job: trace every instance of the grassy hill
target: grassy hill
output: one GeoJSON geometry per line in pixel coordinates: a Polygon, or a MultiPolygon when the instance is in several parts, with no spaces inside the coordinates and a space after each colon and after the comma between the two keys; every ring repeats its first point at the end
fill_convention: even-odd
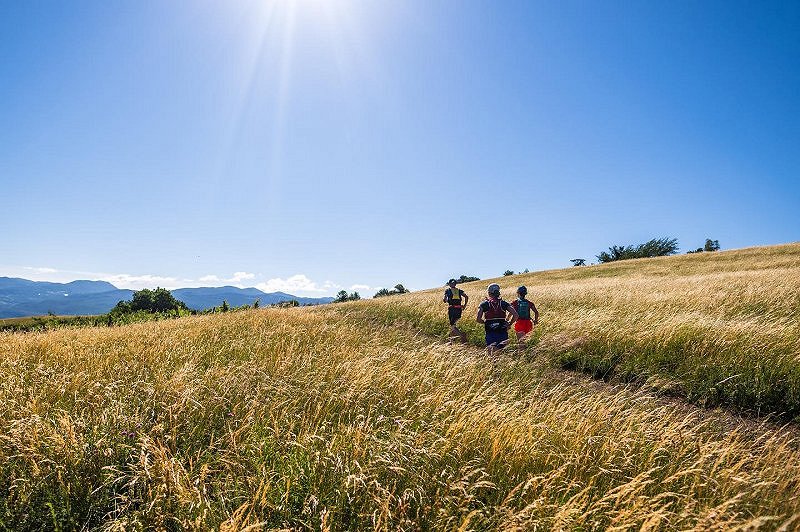
{"type": "MultiPolygon", "coordinates": [[[[543,314],[533,350],[516,357],[509,353],[492,362],[475,346],[448,346],[440,290],[328,307],[256,310],[115,327],[0,334],[0,529],[128,529],[517,530],[663,530],[796,529],[800,524],[800,443],[797,425],[733,415],[740,408],[792,413],[797,395],[800,244],[577,268],[499,279],[508,296],[523,282],[543,314]],[[733,407],[713,410],[697,408],[684,399],[733,407]],[[606,378],[607,382],[562,368],[577,368],[606,378]]],[[[463,321],[472,342],[480,342],[480,328],[468,321],[488,280],[467,286],[472,304],[463,321]]]]}
{"type": "MultiPolygon", "coordinates": [[[[645,384],[708,406],[723,404],[758,413],[778,413],[790,420],[800,415],[800,243],[722,252],[636,260],[520,275],[459,285],[471,297],[471,305],[461,322],[474,345],[482,345],[482,330],[473,318],[488,282],[501,283],[505,299],[512,300],[517,286],[524,283],[543,316],[536,332],[536,352],[548,365],[586,371],[598,377],[645,384]]],[[[440,290],[432,290],[383,302],[382,321],[407,320],[431,334],[444,335],[448,328],[443,318],[440,290]]],[[[361,307],[370,316],[380,315],[371,307],[361,307]]]]}

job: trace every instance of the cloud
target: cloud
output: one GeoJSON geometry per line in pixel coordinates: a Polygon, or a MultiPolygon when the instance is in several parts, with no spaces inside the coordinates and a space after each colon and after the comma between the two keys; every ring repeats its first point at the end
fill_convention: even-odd
{"type": "Polygon", "coordinates": [[[279,291],[286,292],[296,295],[299,293],[311,293],[317,295],[327,293],[342,287],[330,281],[326,281],[320,285],[303,274],[296,274],[285,279],[281,278],[273,278],[258,284],[255,287],[267,293],[279,291]]]}
{"type": "Polygon", "coordinates": [[[184,281],[175,277],[148,274],[142,275],[133,275],[125,273],[107,273],[80,271],[63,270],[47,267],[22,266],[14,268],[0,268],[0,275],[7,275],[13,277],[20,277],[35,281],[42,281],[62,283],[67,283],[77,279],[92,280],[100,280],[109,282],[118,288],[138,290],[144,288],[152,288],[161,287],[169,289],[182,287],[184,281]]]}
{"type": "Polygon", "coordinates": [[[98,274],[97,278],[101,280],[109,282],[118,288],[137,290],[148,288],[153,289],[157,287],[173,289],[182,287],[178,279],[174,277],[167,277],[147,274],[143,275],[115,274],[98,274]]]}
{"type": "Polygon", "coordinates": [[[361,284],[355,284],[350,287],[351,290],[369,290],[370,286],[369,285],[361,284]]]}
{"type": "MultiPolygon", "coordinates": [[[[194,280],[179,276],[169,276],[153,274],[104,273],[94,272],[61,270],[45,267],[19,266],[13,268],[0,267],[0,276],[19,277],[38,281],[67,282],[77,279],[100,280],[106,281],[121,289],[141,290],[145,288],[152,289],[159,287],[171,290],[196,286],[221,286],[229,283],[240,287],[253,286],[259,275],[243,271],[236,271],[228,278],[213,274],[204,275],[194,280]]],[[[264,292],[286,292],[295,295],[320,296],[331,295],[342,289],[342,286],[329,280],[322,282],[312,280],[304,274],[298,274],[283,278],[272,278],[254,285],[264,292]]],[[[353,284],[351,290],[369,290],[370,286],[363,284],[353,284]]]]}
{"type": "Polygon", "coordinates": [[[45,267],[25,267],[26,270],[30,270],[39,273],[43,274],[54,273],[58,272],[59,270],[53,268],[45,267]]]}
{"type": "Polygon", "coordinates": [[[198,281],[203,283],[224,284],[233,284],[242,287],[242,281],[251,280],[255,278],[256,274],[240,271],[238,272],[234,272],[230,278],[221,278],[217,275],[211,274],[200,277],[198,281]]]}

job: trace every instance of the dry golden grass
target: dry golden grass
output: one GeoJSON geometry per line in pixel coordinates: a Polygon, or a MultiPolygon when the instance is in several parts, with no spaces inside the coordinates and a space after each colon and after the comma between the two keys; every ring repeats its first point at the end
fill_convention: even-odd
{"type": "MultiPolygon", "coordinates": [[[[547,355],[554,366],[584,370],[600,377],[648,383],[706,405],[728,404],[751,412],[777,413],[790,420],[800,415],[800,243],[724,252],[627,261],[597,266],[544,272],[494,279],[504,287],[504,297],[511,301],[518,284],[528,285],[530,297],[542,313],[541,324],[534,336],[539,354],[547,355]]],[[[444,337],[447,329],[442,317],[441,290],[381,301],[389,321],[406,320],[431,333],[444,337]]],[[[483,298],[488,280],[462,285],[473,302],[460,323],[469,334],[472,343],[480,345],[483,332],[473,320],[477,303],[483,298]]]]}
{"type": "MultiPolygon", "coordinates": [[[[628,331],[641,319],[653,330],[638,333],[630,346],[669,338],[679,318],[664,310],[663,319],[614,307],[623,300],[644,309],[645,301],[665,300],[663,308],[712,319],[724,329],[707,347],[744,341],[723,307],[743,305],[739,296],[720,306],[722,296],[690,291],[707,276],[725,276],[703,258],[704,273],[692,264],[673,293],[655,281],[657,265],[646,275],[588,280],[591,272],[547,272],[530,288],[543,312],[538,351],[516,358],[505,354],[493,365],[478,347],[450,346],[422,332],[444,327],[438,292],[313,309],[264,309],[110,328],[63,329],[44,333],[0,333],[0,529],[219,529],[228,530],[305,529],[338,530],[800,530],[800,444],[796,427],[736,417],[725,411],[698,409],[678,399],[662,399],[648,387],[604,383],[558,369],[559,348],[582,349],[593,335],[603,333],[608,344],[621,333],[607,325],[610,314],[628,331]],[[594,321],[570,307],[570,296],[583,308],[606,300],[594,321]],[[673,305],[670,293],[683,294],[687,301],[673,305]]],[[[783,340],[769,345],[796,345],[796,336],[776,328],[783,340]]],[[[793,311],[777,296],[776,320],[793,311]]],[[[743,283],[737,291],[762,293],[758,275],[754,286],[743,283]]],[[[719,287],[737,286],[735,278],[719,281],[719,287]]],[[[762,329],[762,341],[775,341],[762,329]]]]}

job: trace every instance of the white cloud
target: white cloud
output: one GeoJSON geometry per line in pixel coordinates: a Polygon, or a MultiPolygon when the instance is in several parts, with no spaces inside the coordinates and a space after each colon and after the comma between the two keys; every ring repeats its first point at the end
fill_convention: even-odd
{"type": "MultiPolygon", "coordinates": [[[[318,297],[333,294],[344,288],[331,280],[315,281],[302,274],[293,275],[286,278],[274,278],[255,284],[260,275],[243,271],[237,271],[227,278],[213,274],[204,275],[196,279],[188,279],[182,276],[168,276],[153,274],[104,273],[96,272],[59,270],[54,268],[25,266],[9,267],[0,267],[0,276],[19,277],[37,281],[45,281],[66,283],[76,279],[101,280],[109,282],[118,288],[124,289],[139,290],[146,288],[153,289],[157,287],[171,289],[199,286],[221,286],[229,283],[240,287],[253,286],[265,292],[274,292],[279,291],[293,294],[318,297]]],[[[363,284],[353,284],[349,290],[369,291],[370,286],[363,284]]]]}
{"type": "Polygon", "coordinates": [[[320,284],[310,279],[304,274],[296,274],[285,279],[281,278],[273,278],[258,284],[255,287],[267,293],[279,291],[291,293],[293,295],[299,295],[303,293],[318,295],[331,292],[333,290],[341,288],[339,285],[329,281],[320,284]]]}
{"type": "Polygon", "coordinates": [[[172,289],[183,287],[176,277],[166,277],[148,274],[142,275],[116,274],[98,274],[97,278],[101,280],[109,282],[118,288],[137,290],[148,288],[153,289],[157,287],[172,289]]]}
{"type": "Polygon", "coordinates": [[[142,275],[133,275],[124,273],[116,274],[80,271],[60,270],[48,267],[38,267],[25,266],[13,268],[0,268],[0,275],[7,275],[13,277],[20,277],[35,281],[42,281],[62,283],[67,283],[78,279],[107,281],[119,288],[138,290],[144,288],[152,288],[161,287],[170,289],[182,287],[183,281],[175,277],[146,274],[142,275]]]}
{"type": "Polygon", "coordinates": [[[217,275],[211,274],[200,277],[198,281],[203,283],[218,284],[216,285],[225,284],[232,284],[243,288],[242,281],[251,280],[255,279],[256,275],[248,272],[238,271],[240,272],[234,272],[230,278],[221,278],[217,275]]]}
{"type": "Polygon", "coordinates": [[[31,270],[37,273],[45,274],[58,272],[59,270],[53,268],[45,267],[25,267],[26,270],[31,270]]]}
{"type": "Polygon", "coordinates": [[[361,284],[355,284],[350,287],[351,290],[369,290],[370,286],[369,285],[361,284]]]}

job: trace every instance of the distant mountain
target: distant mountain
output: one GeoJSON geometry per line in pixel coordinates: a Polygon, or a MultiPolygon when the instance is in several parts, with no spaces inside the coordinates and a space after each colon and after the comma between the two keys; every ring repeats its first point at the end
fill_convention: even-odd
{"type": "Polygon", "coordinates": [[[231,286],[218,287],[186,288],[176,289],[171,291],[175,298],[185,303],[190,309],[201,310],[221,305],[225,301],[231,306],[252,305],[257,299],[262,306],[296,299],[301,305],[310,304],[321,304],[333,301],[332,297],[316,298],[306,298],[280,292],[266,293],[254,288],[239,288],[231,286]]]}
{"type": "MultiPolygon", "coordinates": [[[[120,301],[132,299],[133,290],[119,289],[110,283],[103,281],[78,280],[67,283],[40,282],[17,278],[0,277],[0,319],[5,318],[52,314],[61,315],[94,315],[108,312],[120,301]]],[[[171,291],[175,298],[186,303],[189,308],[196,310],[203,310],[221,305],[224,300],[232,307],[255,303],[257,299],[262,306],[290,300],[297,300],[301,305],[312,304],[323,304],[333,301],[332,297],[314,298],[306,298],[280,292],[266,293],[254,288],[239,288],[230,286],[222,287],[184,288],[171,291]]]]}

